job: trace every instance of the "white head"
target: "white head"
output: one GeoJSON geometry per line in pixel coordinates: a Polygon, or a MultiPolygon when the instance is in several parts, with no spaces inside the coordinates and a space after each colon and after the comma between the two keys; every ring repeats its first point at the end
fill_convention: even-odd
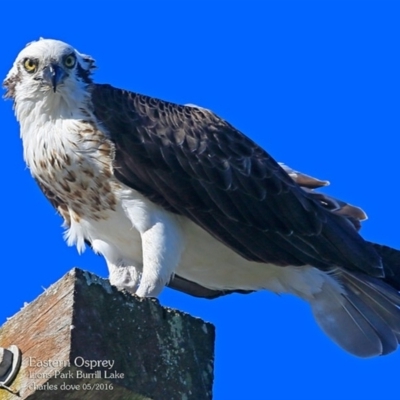
{"type": "Polygon", "coordinates": [[[90,57],[80,53],[69,45],[61,41],[49,39],[41,39],[27,45],[18,55],[3,84],[6,90],[5,97],[13,99],[17,108],[20,102],[36,103],[38,102],[52,104],[64,101],[68,103],[73,100],[79,104],[85,96],[87,87],[91,82],[91,73],[94,68],[94,60],[90,57]]]}

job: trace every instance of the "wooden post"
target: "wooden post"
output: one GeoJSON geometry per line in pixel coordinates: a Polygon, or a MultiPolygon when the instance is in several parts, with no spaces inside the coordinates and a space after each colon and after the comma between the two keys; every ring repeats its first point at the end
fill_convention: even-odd
{"type": "MultiPolygon", "coordinates": [[[[181,312],[163,307],[154,299],[141,299],[112,287],[107,281],[85,271],[73,269],[34,301],[26,306],[0,328],[0,346],[6,348],[11,345],[17,345],[22,353],[22,363],[18,374],[12,383],[11,388],[18,391],[21,399],[40,399],[175,400],[205,400],[212,399],[214,327],[210,324],[181,312]]],[[[18,396],[0,388],[0,399],[15,400],[18,396]]]]}

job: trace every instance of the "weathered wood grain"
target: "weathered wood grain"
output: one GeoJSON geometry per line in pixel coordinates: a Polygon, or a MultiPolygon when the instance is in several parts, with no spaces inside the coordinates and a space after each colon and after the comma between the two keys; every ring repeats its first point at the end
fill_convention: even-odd
{"type": "MultiPolygon", "coordinates": [[[[22,353],[22,366],[11,387],[19,392],[19,399],[42,399],[177,400],[206,400],[212,398],[214,332],[212,325],[178,311],[162,307],[156,299],[141,299],[116,289],[105,280],[79,269],[73,269],[34,301],[26,306],[0,328],[0,347],[7,347],[12,344],[18,345],[22,353]]],[[[0,400],[17,399],[17,396],[1,389],[0,400]]]]}

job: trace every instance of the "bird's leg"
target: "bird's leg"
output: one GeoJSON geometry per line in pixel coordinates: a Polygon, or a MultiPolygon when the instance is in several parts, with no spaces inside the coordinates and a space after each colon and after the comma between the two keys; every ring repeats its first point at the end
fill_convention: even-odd
{"type": "Polygon", "coordinates": [[[135,267],[133,266],[117,265],[107,262],[110,275],[109,276],[110,284],[117,287],[120,290],[126,290],[133,294],[138,290],[141,274],[141,268],[135,267]]]}
{"type": "Polygon", "coordinates": [[[183,246],[180,228],[176,220],[164,215],[163,218],[157,218],[157,221],[152,224],[150,228],[145,231],[141,234],[142,241],[143,263],[143,270],[140,284],[136,294],[142,297],[153,297],[158,296],[169,281],[171,276],[178,266],[183,246]]]}

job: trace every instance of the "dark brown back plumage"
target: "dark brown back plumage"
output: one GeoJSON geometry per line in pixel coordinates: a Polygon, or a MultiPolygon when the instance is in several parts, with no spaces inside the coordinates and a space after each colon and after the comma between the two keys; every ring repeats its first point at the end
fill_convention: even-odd
{"type": "Polygon", "coordinates": [[[360,237],[347,217],[336,214],[325,208],[315,196],[302,190],[268,154],[252,141],[225,121],[208,111],[193,107],[181,106],[104,85],[94,85],[92,97],[95,115],[110,134],[116,149],[114,164],[116,177],[129,186],[137,190],[156,203],[173,212],[185,215],[226,245],[248,260],[283,265],[313,265],[322,269],[329,269],[335,264],[351,270],[359,270],[378,277],[383,275],[380,259],[374,248],[360,237]]]}

